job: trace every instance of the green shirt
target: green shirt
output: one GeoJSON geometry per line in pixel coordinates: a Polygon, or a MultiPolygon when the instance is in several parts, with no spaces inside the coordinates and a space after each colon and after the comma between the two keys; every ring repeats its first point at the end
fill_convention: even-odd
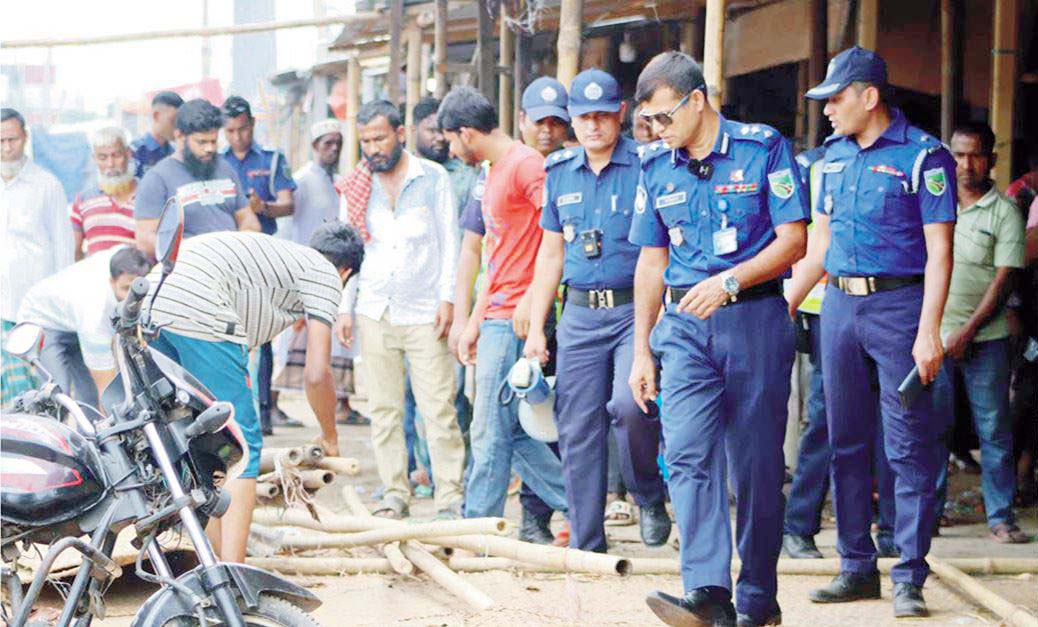
{"type": "MultiPolygon", "coordinates": [[[[949,290],[941,325],[942,336],[946,337],[966,323],[979,305],[987,289],[995,277],[997,268],[1008,267],[1021,269],[1024,265],[1024,220],[1013,202],[992,188],[974,205],[964,208],[959,205],[954,233],[953,266],[949,290]]],[[[973,341],[982,341],[1006,338],[1008,333],[1004,306],[982,326],[973,341]]]]}

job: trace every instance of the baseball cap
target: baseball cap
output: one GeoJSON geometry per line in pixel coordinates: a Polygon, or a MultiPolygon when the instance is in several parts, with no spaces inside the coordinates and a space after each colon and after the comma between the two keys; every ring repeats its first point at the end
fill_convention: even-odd
{"type": "Polygon", "coordinates": [[[578,74],[572,81],[568,108],[571,116],[577,116],[592,112],[606,112],[615,113],[621,109],[621,97],[619,85],[613,76],[599,69],[589,69],[578,74]]]}
{"type": "Polygon", "coordinates": [[[853,82],[858,81],[870,83],[880,87],[885,87],[888,81],[886,63],[876,52],[855,46],[840,53],[830,61],[825,79],[818,85],[806,92],[805,97],[810,99],[823,100],[841,91],[853,82]]]}
{"type": "Polygon", "coordinates": [[[566,90],[562,83],[552,77],[540,77],[535,80],[524,90],[521,102],[522,108],[527,118],[534,122],[549,117],[557,117],[567,122],[571,120],[566,108],[568,99],[566,90]]]}

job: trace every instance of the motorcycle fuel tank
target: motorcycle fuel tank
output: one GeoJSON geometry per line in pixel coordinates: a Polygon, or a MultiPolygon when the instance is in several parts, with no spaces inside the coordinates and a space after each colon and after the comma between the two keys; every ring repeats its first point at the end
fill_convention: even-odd
{"type": "Polygon", "coordinates": [[[0,422],[0,518],[4,524],[14,524],[26,527],[43,527],[75,519],[96,505],[105,495],[106,479],[95,450],[85,438],[76,431],[52,418],[21,413],[5,414],[0,422]]]}

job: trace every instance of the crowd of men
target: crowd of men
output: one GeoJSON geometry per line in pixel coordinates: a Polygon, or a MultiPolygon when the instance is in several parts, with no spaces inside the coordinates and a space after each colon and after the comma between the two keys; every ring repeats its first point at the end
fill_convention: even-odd
{"type": "MultiPolygon", "coordinates": [[[[312,160],[291,175],[284,154],[257,146],[250,104],[234,95],[219,107],[164,91],[153,98],[152,132],[130,143],[120,129],[102,129],[91,139],[98,183],[67,206],[57,179],[25,157],[26,127],[19,112],[3,109],[3,329],[27,319],[48,329],[44,363],[62,386],[92,404],[113,376],[108,319],[132,278],[149,274],[160,213],[172,201],[184,207],[186,240],[177,266],[154,303],[152,318],[164,327],[154,345],[184,365],[221,398],[232,401],[250,448],[250,467],[231,485],[232,507],[211,535],[224,560],[244,560],[263,433],[293,422],[278,410],[274,379],[279,343],[304,349],[302,384],[329,454],[338,453],[337,423],[357,421],[332,370],[336,355],[357,362],[382,492],[374,515],[406,519],[413,494],[425,487],[441,519],[502,515],[515,474],[521,479],[522,539],[606,552],[605,525],[638,524],[645,545],[662,546],[673,531],[665,501],[671,501],[681,550],[682,594],[653,593],[646,601],[660,619],[671,625],[779,625],[776,566],[780,551],[798,559],[822,557],[814,542],[831,485],[842,573],[810,599],[826,604],[880,597],[877,555],[901,558],[891,572],[895,616],[926,616],[927,550],[942,521],[957,393],[963,395],[980,443],[984,507],[994,541],[1030,542],[1015,522],[1014,504],[1034,497],[1036,358],[1035,258],[1038,254],[1038,174],[1028,173],[1006,196],[992,184],[994,136],[984,123],[964,122],[946,145],[913,125],[891,101],[885,62],[858,46],[834,57],[825,80],[805,95],[821,101],[835,132],[823,145],[795,156],[789,142],[768,125],[727,119],[711,105],[699,64],[677,51],[659,54],[641,71],[633,101],[624,102],[617,79],[598,69],[582,71],[567,88],[551,77],[536,78],[523,93],[518,140],[500,129],[495,107],[477,90],[457,86],[440,102],[427,97],[413,109],[417,152],[406,150],[404,114],[388,100],[369,101],[355,114],[362,158],[355,170],[338,173],[344,132],[338,119],[319,120],[310,130],[312,160]],[[554,378],[555,444],[522,427],[513,366],[526,359],[554,378]],[[807,413],[788,502],[782,494],[792,365],[798,350],[811,358],[807,413]],[[733,589],[729,489],[735,496],[735,544],[743,565],[733,589]],[[556,538],[548,524],[557,511],[567,522],[556,538]]],[[[4,353],[3,403],[32,383],[30,372],[4,353]]],[[[958,447],[955,462],[977,463],[958,447]]]]}

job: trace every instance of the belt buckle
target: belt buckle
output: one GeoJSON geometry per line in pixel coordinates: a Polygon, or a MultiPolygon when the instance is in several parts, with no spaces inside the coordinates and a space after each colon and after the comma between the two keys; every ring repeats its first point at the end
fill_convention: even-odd
{"type": "Polygon", "coordinates": [[[870,294],[869,287],[869,278],[863,277],[841,277],[839,280],[841,284],[840,286],[847,294],[855,296],[866,296],[870,294]]]}
{"type": "Polygon", "coordinates": [[[591,309],[608,308],[613,308],[613,295],[612,290],[606,289],[601,289],[599,290],[589,290],[589,304],[591,309]]]}

